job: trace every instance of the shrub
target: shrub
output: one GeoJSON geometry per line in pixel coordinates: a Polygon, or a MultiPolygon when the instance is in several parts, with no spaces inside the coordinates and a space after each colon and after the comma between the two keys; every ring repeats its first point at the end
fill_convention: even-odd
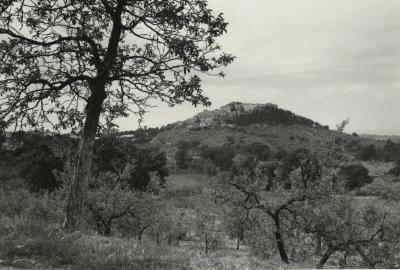
{"type": "Polygon", "coordinates": [[[396,182],[390,182],[381,178],[377,178],[371,183],[362,187],[360,191],[360,195],[369,196],[378,196],[382,198],[392,200],[399,201],[400,199],[400,183],[396,182]]]}
{"type": "Polygon", "coordinates": [[[60,157],[55,155],[53,150],[46,144],[42,144],[37,147],[26,154],[24,165],[22,169],[22,176],[27,179],[29,185],[32,190],[35,191],[45,190],[52,191],[61,187],[62,183],[58,177],[58,173],[63,170],[64,166],[64,160],[60,157]]]}
{"type": "Polygon", "coordinates": [[[60,198],[61,194],[43,194],[45,195],[31,193],[24,189],[6,191],[0,189],[0,217],[17,218],[24,218],[49,223],[51,224],[61,222],[63,218],[63,208],[62,201],[60,198]]]}
{"type": "Polygon", "coordinates": [[[344,187],[348,190],[350,191],[363,186],[372,182],[372,178],[369,176],[369,172],[367,168],[366,168],[360,164],[350,164],[352,165],[343,166],[340,168],[339,175],[343,181],[344,187]]]}
{"type": "Polygon", "coordinates": [[[153,176],[157,177],[161,185],[165,183],[168,172],[166,165],[167,160],[165,154],[156,147],[139,147],[128,140],[111,135],[102,137],[96,141],[95,155],[94,157],[95,167],[97,174],[106,173],[112,173],[119,174],[124,170],[127,174],[124,180],[134,189],[142,191],[147,190],[153,176]]]}
{"type": "Polygon", "coordinates": [[[395,166],[391,169],[390,170],[388,173],[396,176],[400,176],[400,162],[397,162],[395,166]]]}
{"type": "MultiPolygon", "coordinates": [[[[39,261],[49,266],[57,266],[70,265],[77,261],[80,256],[82,256],[84,249],[74,243],[73,237],[67,237],[60,231],[54,228],[42,226],[33,235],[27,235],[23,238],[16,235],[12,235],[8,237],[3,238],[1,242],[3,243],[1,255],[2,258],[6,258],[9,262],[13,262],[19,258],[24,258],[35,261],[39,261]]],[[[17,231],[27,232],[27,230],[20,227],[17,231]]],[[[26,223],[26,227],[31,227],[31,224],[26,223]]]]}
{"type": "Polygon", "coordinates": [[[377,151],[374,145],[370,144],[368,145],[362,146],[359,151],[359,158],[364,161],[371,160],[373,160],[377,158],[377,151]]]}
{"type": "Polygon", "coordinates": [[[18,234],[14,234],[10,237],[2,238],[0,244],[0,255],[4,264],[31,268],[66,267],[69,269],[80,269],[94,270],[101,269],[105,270],[134,269],[148,269],[152,270],[165,269],[187,269],[188,259],[184,254],[179,256],[173,254],[174,251],[162,245],[146,241],[141,243],[140,245],[136,242],[126,240],[105,238],[93,235],[84,235],[80,233],[66,234],[57,229],[42,227],[42,229],[29,237],[18,239],[18,234]]]}

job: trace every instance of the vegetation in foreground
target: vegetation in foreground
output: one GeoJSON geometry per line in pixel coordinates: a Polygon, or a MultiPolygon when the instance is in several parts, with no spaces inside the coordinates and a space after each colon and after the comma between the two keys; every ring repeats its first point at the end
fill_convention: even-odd
{"type": "MultiPolygon", "coordinates": [[[[303,148],[280,153],[264,144],[236,144],[231,140],[219,148],[203,147],[201,157],[207,165],[203,174],[168,175],[168,161],[163,153],[151,144],[136,145],[129,140],[108,135],[98,139],[94,160],[93,178],[89,186],[84,229],[73,233],[63,231],[65,196],[65,188],[70,168],[67,162],[76,141],[66,136],[45,136],[39,133],[15,134],[2,144],[0,214],[0,259],[2,265],[37,268],[108,269],[245,269],[349,267],[390,268],[399,267],[399,240],[398,191],[400,187],[394,168],[350,163],[341,143],[340,132],[328,140],[332,147],[320,147],[310,144],[303,148]],[[375,173],[386,171],[378,176],[370,176],[368,166],[375,173]],[[56,143],[64,140],[64,144],[56,143]]],[[[192,163],[186,154],[177,152],[176,157],[190,167],[192,163]]]]}

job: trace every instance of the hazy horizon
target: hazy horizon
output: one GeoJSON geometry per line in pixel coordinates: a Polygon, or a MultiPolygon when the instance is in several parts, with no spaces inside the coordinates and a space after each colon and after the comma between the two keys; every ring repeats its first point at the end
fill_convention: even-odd
{"type": "MultiPolygon", "coordinates": [[[[350,118],[349,132],[377,134],[400,134],[400,126],[396,124],[400,109],[400,43],[400,1],[392,0],[383,1],[373,0],[333,1],[306,0],[295,2],[287,0],[256,0],[248,1],[230,0],[228,6],[224,0],[209,0],[210,6],[216,13],[222,12],[229,25],[228,33],[219,41],[225,51],[233,54],[238,58],[225,72],[227,77],[222,79],[203,77],[203,89],[213,104],[210,109],[215,109],[232,101],[263,103],[270,102],[331,127],[346,118],[350,118]]],[[[206,108],[194,108],[187,104],[172,108],[155,101],[156,108],[152,108],[145,116],[143,124],[152,127],[163,125],[191,117],[206,108]]],[[[138,128],[137,117],[132,117],[118,121],[121,130],[131,130],[138,128]]]]}

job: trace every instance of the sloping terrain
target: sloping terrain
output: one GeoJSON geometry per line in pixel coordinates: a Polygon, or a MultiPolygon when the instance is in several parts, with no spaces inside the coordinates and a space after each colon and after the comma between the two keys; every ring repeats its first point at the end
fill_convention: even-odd
{"type": "MultiPolygon", "coordinates": [[[[153,144],[157,144],[166,152],[168,157],[172,158],[176,150],[176,146],[179,141],[197,141],[200,145],[215,146],[221,146],[229,140],[235,143],[244,144],[256,142],[268,145],[272,151],[277,151],[281,150],[290,151],[306,145],[323,145],[335,135],[337,131],[330,130],[329,128],[311,120],[282,109],[274,105],[269,104],[256,106],[255,104],[246,105],[248,109],[242,110],[238,113],[234,110],[230,111],[228,108],[233,106],[228,104],[215,111],[205,111],[185,121],[170,124],[158,131],[150,142],[153,144]]],[[[347,142],[355,142],[361,145],[373,144],[378,147],[382,147],[385,142],[367,138],[363,138],[355,135],[345,134],[344,137],[347,142]]],[[[238,106],[237,103],[229,103],[238,106]]]]}

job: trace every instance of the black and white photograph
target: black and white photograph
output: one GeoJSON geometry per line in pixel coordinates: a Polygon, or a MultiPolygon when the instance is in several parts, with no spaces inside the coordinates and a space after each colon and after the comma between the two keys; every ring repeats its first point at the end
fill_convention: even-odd
{"type": "Polygon", "coordinates": [[[400,0],[0,0],[0,269],[63,270],[245,270],[286,269],[400,269],[400,0]]]}

